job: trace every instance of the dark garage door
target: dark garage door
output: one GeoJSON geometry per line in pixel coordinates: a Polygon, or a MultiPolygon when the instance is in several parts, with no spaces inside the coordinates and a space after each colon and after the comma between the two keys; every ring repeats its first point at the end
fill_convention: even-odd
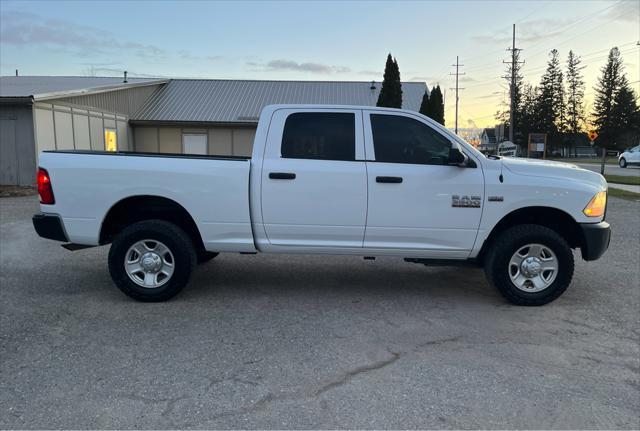
{"type": "Polygon", "coordinates": [[[12,119],[0,119],[0,184],[9,185],[18,185],[18,155],[16,137],[16,120],[12,119]]]}

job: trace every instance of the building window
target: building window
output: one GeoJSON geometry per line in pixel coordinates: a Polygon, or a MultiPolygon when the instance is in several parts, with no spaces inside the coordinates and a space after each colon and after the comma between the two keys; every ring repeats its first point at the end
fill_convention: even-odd
{"type": "Polygon", "coordinates": [[[106,128],[104,130],[105,146],[105,150],[108,151],[113,152],[117,151],[117,136],[116,129],[106,128]]]}
{"type": "Polygon", "coordinates": [[[207,155],[208,153],[207,136],[206,134],[185,133],[183,136],[183,153],[188,154],[192,154],[207,155]]]}
{"type": "Polygon", "coordinates": [[[351,113],[293,113],[287,117],[284,128],[281,152],[282,158],[311,159],[338,160],[355,161],[355,115],[351,113]]]}

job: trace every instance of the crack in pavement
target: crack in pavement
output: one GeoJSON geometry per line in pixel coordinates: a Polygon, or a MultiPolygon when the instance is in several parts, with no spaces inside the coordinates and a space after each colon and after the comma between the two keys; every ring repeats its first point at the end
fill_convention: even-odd
{"type": "Polygon", "coordinates": [[[381,369],[394,363],[401,357],[400,353],[390,351],[391,354],[391,358],[355,368],[345,373],[338,379],[328,383],[316,390],[313,394],[314,396],[318,396],[330,390],[343,385],[347,383],[357,376],[362,374],[381,369]]]}
{"type": "MultiPolygon", "coordinates": [[[[343,373],[340,377],[323,385],[317,389],[312,391],[306,390],[296,391],[277,395],[269,392],[252,404],[221,412],[211,417],[210,420],[215,420],[225,417],[262,411],[275,402],[286,400],[298,400],[302,398],[315,398],[331,390],[344,385],[361,375],[382,369],[393,364],[407,354],[417,352],[418,350],[427,346],[440,345],[459,341],[463,336],[458,336],[432,340],[416,345],[412,348],[403,352],[395,352],[387,349],[392,356],[386,359],[372,363],[356,367],[343,373]]],[[[217,383],[228,380],[236,381],[235,377],[216,380],[212,380],[208,388],[217,383]]]]}

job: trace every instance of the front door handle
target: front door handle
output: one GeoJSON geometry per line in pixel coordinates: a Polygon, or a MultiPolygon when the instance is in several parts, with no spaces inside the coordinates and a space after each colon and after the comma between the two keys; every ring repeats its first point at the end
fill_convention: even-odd
{"type": "Polygon", "coordinates": [[[269,172],[269,178],[272,179],[288,180],[292,180],[296,178],[296,174],[294,173],[275,172],[271,172],[270,174],[269,172]]]}
{"type": "Polygon", "coordinates": [[[376,178],[376,182],[379,183],[400,183],[404,182],[402,177],[390,176],[377,176],[376,178]]]}

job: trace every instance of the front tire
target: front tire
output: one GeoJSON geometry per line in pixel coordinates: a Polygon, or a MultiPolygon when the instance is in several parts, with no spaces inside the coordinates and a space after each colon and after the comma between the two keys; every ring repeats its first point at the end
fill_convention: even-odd
{"type": "Polygon", "coordinates": [[[108,258],[109,270],[113,281],[120,290],[131,298],[145,302],[156,302],[168,300],[180,292],[187,283],[196,262],[196,254],[194,245],[188,235],[179,227],[171,223],[160,220],[149,220],[132,224],[120,232],[114,239],[110,249],[108,258]]]}
{"type": "Polygon", "coordinates": [[[485,272],[490,283],[496,287],[503,297],[513,304],[525,306],[538,306],[546,304],[555,300],[567,289],[572,279],[574,268],[574,260],[572,250],[564,239],[556,232],[543,226],[531,224],[525,224],[512,227],[499,234],[488,250],[485,261],[485,272]]]}
{"type": "Polygon", "coordinates": [[[619,161],[619,165],[621,168],[625,168],[627,167],[627,163],[625,158],[620,158],[619,161]]]}

